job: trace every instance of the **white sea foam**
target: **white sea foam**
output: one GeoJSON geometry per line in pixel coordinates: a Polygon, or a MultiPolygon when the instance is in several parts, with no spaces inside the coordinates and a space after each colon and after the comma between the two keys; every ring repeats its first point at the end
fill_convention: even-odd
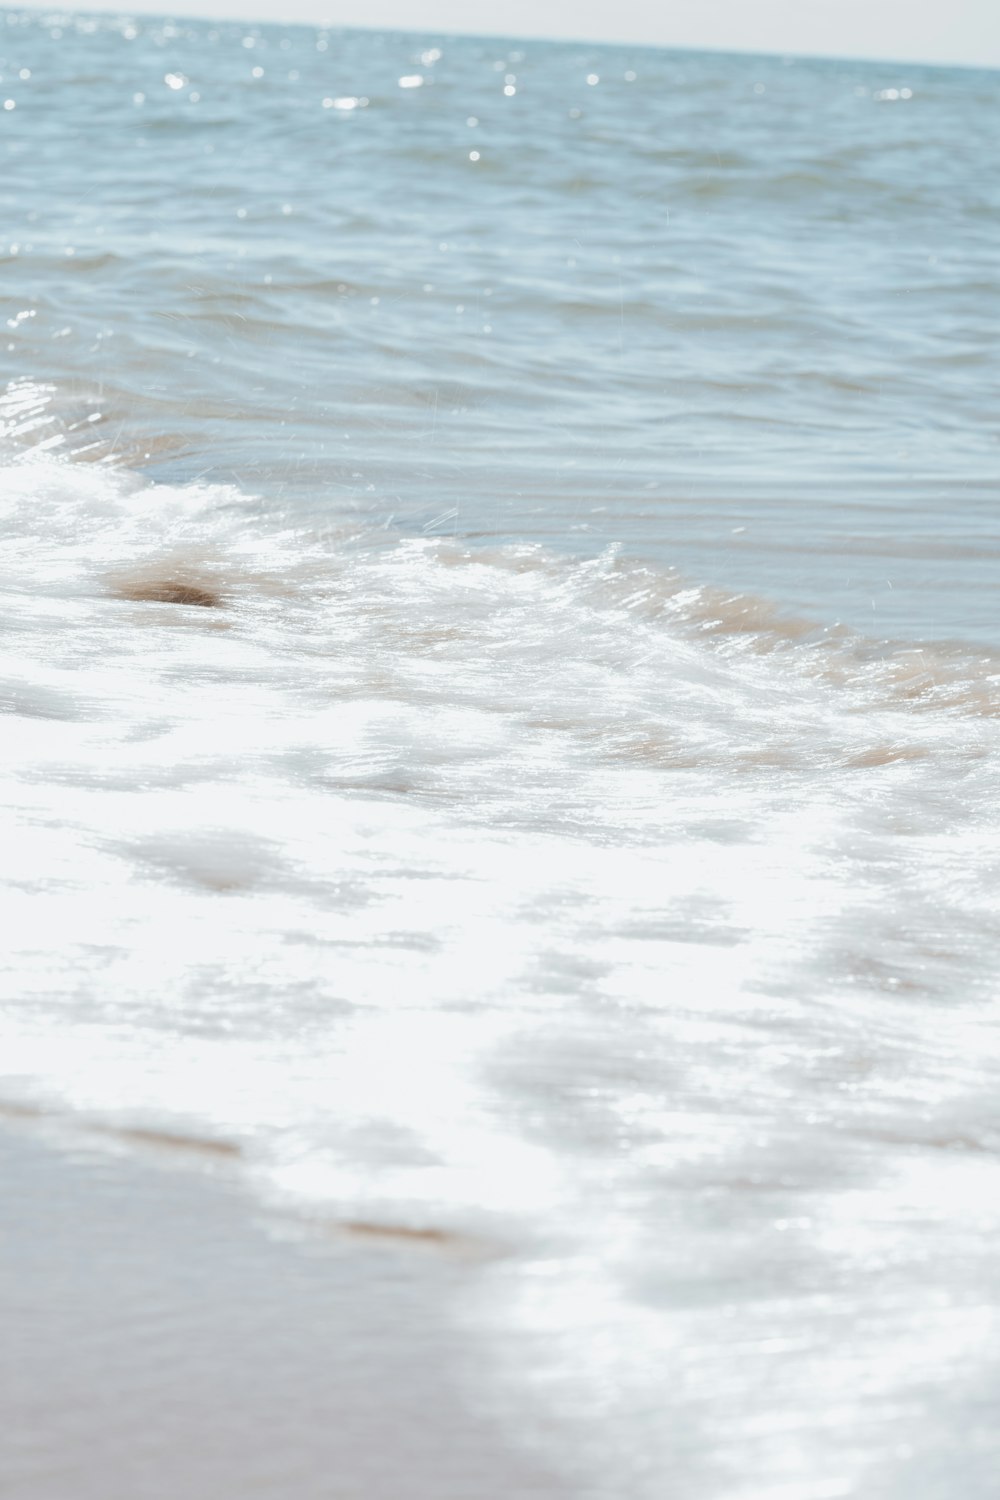
{"type": "MultiPolygon", "coordinates": [[[[94,1127],[164,1132],[232,1145],[254,1190],[307,1216],[477,1235],[512,1252],[481,1280],[490,1378],[539,1381],[541,1422],[582,1419],[580,1494],[659,1496],[667,1472],[680,1496],[946,1495],[954,1407],[996,1388],[1000,1288],[989,1248],[1000,1225],[999,1047],[991,1009],[998,979],[997,723],[990,661],[869,649],[860,639],[784,621],[758,601],[720,597],[614,555],[576,563],[524,545],[475,551],[456,543],[276,526],[255,502],[221,486],[157,486],[108,465],[65,461],[34,451],[8,454],[2,481],[4,991],[0,1101],[36,1105],[94,1127]]],[[[983,1466],[997,1444],[982,1431],[983,1466]]]]}

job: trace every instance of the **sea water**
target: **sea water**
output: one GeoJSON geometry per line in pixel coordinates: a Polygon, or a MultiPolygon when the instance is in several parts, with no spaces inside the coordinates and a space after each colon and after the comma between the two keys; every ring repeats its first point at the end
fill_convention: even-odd
{"type": "Polygon", "coordinates": [[[0,1104],[134,1139],[186,1140],[228,1154],[249,1191],[281,1213],[482,1249],[454,1312],[474,1352],[471,1404],[520,1390],[527,1412],[508,1440],[544,1452],[574,1498],[703,1500],[991,1500],[1000,1463],[1000,1031],[1000,627],[997,623],[998,74],[988,72],[552,44],[9,12],[0,35],[0,260],[3,288],[0,584],[3,924],[0,1104]]]}

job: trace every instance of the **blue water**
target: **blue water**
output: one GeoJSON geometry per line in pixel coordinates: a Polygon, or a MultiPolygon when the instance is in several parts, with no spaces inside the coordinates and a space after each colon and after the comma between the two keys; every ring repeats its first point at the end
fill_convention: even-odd
{"type": "MultiPolygon", "coordinates": [[[[994,1500],[1000,1463],[1000,1116],[1000,630],[997,625],[998,73],[599,47],[7,14],[0,44],[0,261],[5,292],[0,403],[0,993],[0,1112],[96,1150],[164,1148],[234,1179],[272,1233],[357,1234],[440,1256],[441,1388],[457,1393],[428,1442],[472,1456],[486,1420],[511,1471],[461,1467],[460,1500],[496,1500],[537,1467],[541,1500],[994,1500]]],[[[230,1500],[208,1447],[201,1491],[142,1455],[178,1452],[169,1401],[130,1453],[154,1493],[230,1500]]],[[[405,1360],[363,1274],[356,1305],[393,1410],[410,1411],[405,1360]]],[[[31,1500],[47,1500],[61,1419],[47,1390],[21,1447],[31,1500]]],[[[334,1494],[307,1452],[278,1452],[257,1489],[266,1500],[334,1494]]],[[[371,1500],[441,1500],[430,1470],[399,1475],[371,1500]]],[[[80,1500],[108,1500],[107,1462],[70,1483],[80,1500]]],[[[261,1425],[236,1402],[229,1433],[261,1425]]],[[[346,1459],[339,1496],[366,1487],[346,1459]]]]}
{"type": "Polygon", "coordinates": [[[999,75],[983,71],[259,27],[86,20],[65,24],[9,13],[0,72],[16,109],[2,113],[4,278],[10,315],[6,376],[54,384],[56,407],[73,420],[100,410],[102,438],[158,478],[234,480],[292,511],[421,533],[540,541],[591,556],[611,542],[707,583],[747,589],[825,623],[839,619],[877,634],[996,640],[991,586],[998,552],[996,391],[1000,377],[1000,189],[993,163],[999,75]]]}

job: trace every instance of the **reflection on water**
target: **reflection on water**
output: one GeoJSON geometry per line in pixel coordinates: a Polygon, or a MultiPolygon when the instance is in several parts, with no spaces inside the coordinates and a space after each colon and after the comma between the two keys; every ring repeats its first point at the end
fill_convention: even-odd
{"type": "Polygon", "coordinates": [[[170,479],[235,480],[292,512],[425,533],[534,539],[588,556],[615,542],[705,582],[768,595],[808,614],[880,633],[993,638],[992,577],[1000,543],[996,528],[997,188],[987,119],[998,107],[994,72],[478,41],[106,19],[67,24],[11,13],[0,39],[0,72],[17,108],[3,119],[0,256],[9,290],[6,350],[9,375],[55,382],[65,423],[94,422],[89,438],[170,479]]]}

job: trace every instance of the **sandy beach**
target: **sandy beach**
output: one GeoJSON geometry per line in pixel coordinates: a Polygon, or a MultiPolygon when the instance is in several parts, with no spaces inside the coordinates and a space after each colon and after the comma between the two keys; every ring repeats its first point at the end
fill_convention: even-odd
{"type": "Polygon", "coordinates": [[[511,1451],[510,1413],[473,1410],[454,1313],[482,1267],[469,1255],[430,1244],[330,1230],[262,1214],[225,1174],[194,1171],[158,1148],[121,1154],[103,1145],[55,1143],[46,1127],[28,1123],[0,1129],[0,1168],[5,1186],[0,1243],[0,1400],[6,1433],[0,1449],[0,1493],[8,1500],[229,1500],[238,1496],[378,1500],[568,1495],[573,1492],[526,1453],[511,1451]]]}

